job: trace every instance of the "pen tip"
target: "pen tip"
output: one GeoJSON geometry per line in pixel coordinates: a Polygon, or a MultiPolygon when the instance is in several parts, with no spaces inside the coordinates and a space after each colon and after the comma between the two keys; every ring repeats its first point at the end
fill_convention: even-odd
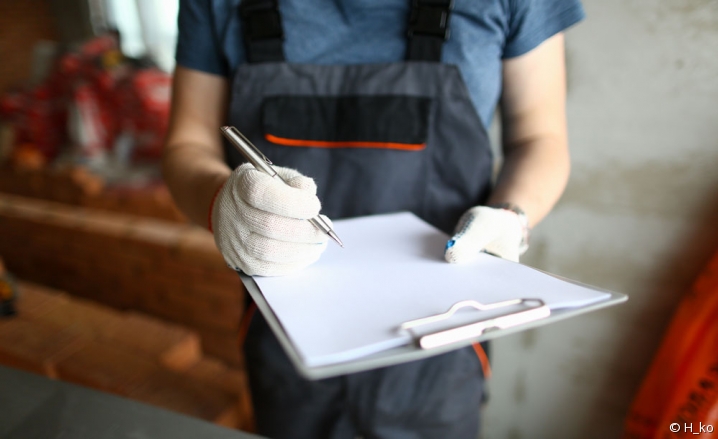
{"type": "Polygon", "coordinates": [[[331,238],[336,242],[343,248],[344,248],[343,242],[341,241],[334,231],[329,231],[328,233],[331,238]]]}

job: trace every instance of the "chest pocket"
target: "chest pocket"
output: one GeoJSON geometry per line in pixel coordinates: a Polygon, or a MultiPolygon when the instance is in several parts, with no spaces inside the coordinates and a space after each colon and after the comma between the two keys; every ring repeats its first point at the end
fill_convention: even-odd
{"type": "Polygon", "coordinates": [[[324,148],[372,148],[417,151],[425,149],[427,144],[429,121],[432,99],[421,97],[388,95],[378,96],[343,96],[335,97],[284,95],[265,98],[262,110],[262,123],[265,140],[272,143],[286,146],[324,148]]]}

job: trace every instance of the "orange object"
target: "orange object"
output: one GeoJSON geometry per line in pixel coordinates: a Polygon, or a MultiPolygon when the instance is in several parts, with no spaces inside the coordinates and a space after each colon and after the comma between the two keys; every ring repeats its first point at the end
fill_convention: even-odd
{"type": "Polygon", "coordinates": [[[479,343],[474,343],[472,346],[481,364],[482,369],[485,380],[491,378],[492,373],[489,359],[481,344],[479,343]]]}
{"type": "Polygon", "coordinates": [[[426,143],[415,144],[388,142],[356,141],[327,141],[311,140],[293,139],[275,136],[271,134],[265,134],[265,138],[270,142],[277,144],[289,146],[325,148],[345,148],[349,147],[356,148],[370,148],[391,149],[415,151],[422,150],[426,147],[426,143]]]}
{"type": "Polygon", "coordinates": [[[36,170],[43,169],[47,163],[47,159],[40,150],[31,144],[23,144],[16,147],[11,156],[11,162],[14,168],[25,170],[36,170]]]}
{"type": "Polygon", "coordinates": [[[709,438],[718,426],[718,252],[682,301],[670,324],[668,330],[628,414],[623,439],[709,438]]]}
{"type": "Polygon", "coordinates": [[[14,315],[16,314],[15,305],[15,300],[17,296],[15,283],[10,274],[5,271],[4,265],[2,260],[0,257],[0,318],[14,315]]]}

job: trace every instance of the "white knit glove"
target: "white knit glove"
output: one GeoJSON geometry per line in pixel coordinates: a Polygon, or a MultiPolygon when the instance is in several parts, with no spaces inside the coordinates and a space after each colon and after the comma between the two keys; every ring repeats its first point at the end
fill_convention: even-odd
{"type": "Polygon", "coordinates": [[[528,247],[526,242],[528,230],[526,222],[516,213],[507,209],[479,206],[470,209],[461,217],[456,227],[454,236],[448,241],[445,253],[445,259],[451,263],[461,263],[470,261],[476,257],[480,251],[484,251],[514,262],[519,262],[519,257],[528,247]]]}
{"type": "MultiPolygon", "coordinates": [[[[319,214],[320,202],[316,195],[316,186],[313,180],[292,169],[274,166],[276,171],[287,183],[256,170],[251,164],[243,164],[234,171],[218,193],[212,207],[211,222],[216,244],[229,267],[249,275],[276,276],[292,273],[304,268],[317,261],[327,246],[328,236],[317,229],[307,220],[319,214]]],[[[330,225],[328,218],[322,217],[330,225]]]]}

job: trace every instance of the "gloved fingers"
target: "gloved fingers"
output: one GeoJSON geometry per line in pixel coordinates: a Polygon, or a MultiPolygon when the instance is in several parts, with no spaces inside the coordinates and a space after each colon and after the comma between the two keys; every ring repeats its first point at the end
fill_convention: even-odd
{"type": "Polygon", "coordinates": [[[243,254],[240,260],[239,258],[234,262],[227,262],[228,267],[235,270],[240,270],[244,273],[251,276],[282,276],[298,272],[305,268],[312,263],[317,261],[305,261],[298,263],[291,263],[283,264],[259,260],[243,254]]]}
{"type": "Polygon", "coordinates": [[[448,262],[457,263],[467,262],[475,258],[478,253],[483,250],[503,258],[518,262],[522,233],[520,220],[516,214],[511,211],[483,206],[479,206],[468,210],[460,220],[456,234],[449,240],[445,253],[445,258],[448,262]]]}
{"type": "Polygon", "coordinates": [[[241,174],[249,170],[256,170],[256,168],[250,163],[244,163],[237,167],[234,171],[234,173],[239,174],[241,174]]]}
{"type": "Polygon", "coordinates": [[[291,264],[304,262],[308,261],[307,265],[319,259],[319,258],[326,248],[327,244],[327,239],[319,243],[300,243],[283,241],[272,239],[266,237],[255,233],[251,233],[244,243],[244,249],[248,256],[261,261],[285,264],[291,264]]]}
{"type": "Polygon", "coordinates": [[[274,276],[284,276],[298,272],[312,264],[310,263],[300,263],[280,264],[263,261],[259,261],[252,265],[251,272],[244,272],[247,274],[253,276],[263,276],[267,277],[274,276]]]}
{"type": "Polygon", "coordinates": [[[284,182],[292,187],[310,192],[316,195],[317,187],[313,179],[305,176],[297,171],[293,169],[282,167],[275,167],[274,169],[284,182]]]}
{"type": "Polygon", "coordinates": [[[302,244],[308,248],[297,249],[292,247],[288,248],[280,241],[274,241],[273,245],[281,254],[267,257],[263,252],[269,247],[260,240],[271,241],[266,238],[253,234],[246,229],[239,228],[235,225],[229,225],[225,224],[223,229],[233,228],[232,235],[235,239],[216,241],[228,267],[236,270],[240,270],[249,275],[276,276],[292,273],[300,270],[316,262],[320,257],[327,244],[302,244]],[[258,253],[254,252],[257,248],[261,249],[258,253]],[[262,259],[256,256],[260,256],[271,260],[262,259]],[[256,239],[261,242],[251,243],[256,239]]]}
{"type": "Polygon", "coordinates": [[[445,252],[445,259],[451,263],[464,263],[473,260],[478,254],[482,250],[495,238],[495,233],[490,227],[486,227],[485,221],[482,220],[481,216],[471,211],[467,211],[460,221],[457,229],[457,233],[447,242],[447,246],[445,252]]]}
{"type": "Polygon", "coordinates": [[[256,170],[248,163],[236,169],[218,193],[212,207],[211,220],[215,241],[228,266],[251,275],[275,276],[296,272],[317,261],[327,245],[329,237],[311,224],[307,219],[318,215],[320,204],[315,194],[316,187],[312,181],[295,171],[278,168],[281,173],[294,187],[277,178],[273,178],[256,170]]]}
{"type": "Polygon", "coordinates": [[[292,187],[310,192],[316,195],[317,187],[313,179],[302,174],[298,171],[290,168],[275,166],[273,168],[284,183],[292,187]]]}
{"type": "Polygon", "coordinates": [[[234,243],[244,241],[251,231],[239,220],[238,207],[244,206],[244,203],[231,197],[224,197],[221,199],[216,200],[212,215],[214,239],[218,246],[227,243],[234,243]]]}
{"type": "Polygon", "coordinates": [[[247,228],[238,227],[237,223],[230,221],[217,221],[214,225],[214,239],[217,247],[225,260],[228,267],[237,270],[244,268],[241,261],[243,258],[242,244],[251,233],[247,228]]]}
{"type": "MultiPolygon", "coordinates": [[[[280,179],[271,177],[255,169],[249,169],[239,174],[239,196],[248,204],[260,210],[291,218],[302,219],[308,219],[318,215],[321,207],[319,200],[312,191],[289,186],[280,179]]],[[[296,183],[298,181],[295,177],[292,181],[296,183]]]]}
{"type": "Polygon", "coordinates": [[[261,276],[282,276],[298,272],[317,261],[321,255],[321,252],[317,254],[307,255],[310,256],[300,261],[288,262],[275,262],[259,259],[247,253],[244,249],[240,249],[238,256],[238,261],[237,265],[230,268],[240,269],[245,273],[252,276],[256,275],[261,276]]]}
{"type": "Polygon", "coordinates": [[[509,239],[503,240],[496,240],[486,245],[484,250],[489,253],[493,254],[507,260],[515,262],[519,262],[520,250],[520,238],[514,241],[509,239]]]}
{"type": "Polygon", "coordinates": [[[321,231],[311,224],[308,220],[291,218],[277,215],[262,211],[245,203],[240,200],[240,205],[237,212],[239,222],[244,224],[250,231],[268,238],[289,242],[313,244],[326,242],[326,234],[321,231]]]}

